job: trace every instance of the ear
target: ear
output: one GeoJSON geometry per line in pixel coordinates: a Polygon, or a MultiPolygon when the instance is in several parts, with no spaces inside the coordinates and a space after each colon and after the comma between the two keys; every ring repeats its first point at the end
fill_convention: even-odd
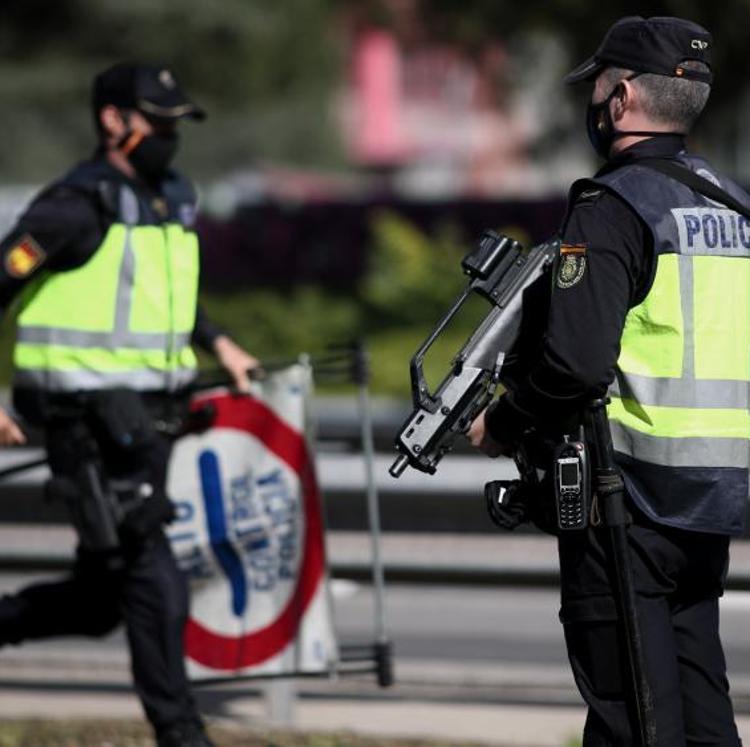
{"type": "Polygon", "coordinates": [[[632,82],[626,79],[620,81],[617,86],[617,90],[616,94],[613,98],[613,120],[618,121],[624,116],[626,112],[632,112],[637,106],[637,92],[632,82]]]}
{"type": "Polygon", "coordinates": [[[112,105],[106,105],[98,112],[99,120],[103,130],[107,136],[117,139],[123,137],[128,130],[128,126],[118,108],[112,105]]]}

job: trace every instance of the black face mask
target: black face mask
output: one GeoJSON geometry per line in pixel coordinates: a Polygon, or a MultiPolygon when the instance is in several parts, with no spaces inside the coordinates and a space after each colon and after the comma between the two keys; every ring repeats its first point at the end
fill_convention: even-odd
{"type": "MultiPolygon", "coordinates": [[[[586,112],[586,124],[587,134],[593,148],[600,157],[607,159],[614,141],[630,135],[655,137],[661,136],[684,135],[680,132],[648,131],[621,131],[615,130],[609,107],[610,102],[621,89],[621,84],[618,83],[611,92],[603,101],[596,104],[589,102],[586,112]]],[[[632,80],[640,74],[635,72],[623,80],[632,80]]]]}
{"type": "Polygon", "coordinates": [[[610,102],[618,91],[619,83],[604,101],[596,104],[589,102],[586,113],[586,127],[589,140],[596,153],[603,158],[608,158],[609,152],[614,141],[615,132],[614,125],[609,109],[610,102]]]}
{"type": "Polygon", "coordinates": [[[125,153],[129,161],[139,175],[145,180],[152,183],[162,181],[177,151],[179,140],[177,132],[154,134],[143,136],[130,150],[126,147],[133,137],[134,132],[130,131],[121,140],[119,146],[125,153]]]}

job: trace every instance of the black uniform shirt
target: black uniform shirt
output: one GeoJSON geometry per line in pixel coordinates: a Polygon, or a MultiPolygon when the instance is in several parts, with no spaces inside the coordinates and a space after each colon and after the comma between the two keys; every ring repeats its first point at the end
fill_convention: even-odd
{"type": "MultiPolygon", "coordinates": [[[[576,414],[592,398],[603,395],[613,379],[625,318],[630,308],[640,303],[649,291],[655,270],[652,234],[640,218],[618,195],[596,185],[590,185],[575,195],[562,231],[562,244],[585,246],[585,268],[580,279],[567,287],[560,287],[555,267],[546,328],[538,358],[525,376],[488,411],[487,426],[491,435],[500,442],[513,443],[528,427],[554,425],[576,414]]],[[[598,174],[603,174],[643,157],[671,157],[684,149],[684,138],[675,135],[652,138],[635,144],[608,162],[598,174]]]]}
{"type": "MultiPolygon", "coordinates": [[[[74,269],[86,263],[100,246],[111,224],[117,216],[92,194],[64,185],[57,185],[43,191],[31,204],[16,225],[0,243],[0,311],[5,311],[24,285],[41,270],[62,271],[74,269]],[[25,242],[27,247],[26,264],[18,265],[18,245],[25,242]]],[[[214,339],[224,331],[209,320],[198,305],[192,339],[195,344],[211,353],[214,339]]],[[[114,182],[125,182],[141,196],[149,189],[141,183],[132,181],[114,167],[109,165],[102,156],[95,156],[114,182]]],[[[149,197],[156,199],[159,195],[154,191],[149,197]]]]}

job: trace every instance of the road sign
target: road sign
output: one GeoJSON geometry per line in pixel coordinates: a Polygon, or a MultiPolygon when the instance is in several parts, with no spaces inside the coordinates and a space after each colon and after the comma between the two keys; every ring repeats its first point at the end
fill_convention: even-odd
{"type": "Polygon", "coordinates": [[[310,386],[309,369],[295,365],[254,386],[251,396],[233,396],[224,390],[205,393],[196,400],[195,407],[211,406],[216,411],[212,426],[203,433],[186,436],[177,442],[170,465],[168,490],[178,509],[178,517],[168,532],[178,560],[191,578],[191,611],[186,630],[186,653],[193,678],[322,672],[331,668],[337,656],[326,587],[326,573],[321,508],[312,455],[305,434],[305,409],[310,386]]]}

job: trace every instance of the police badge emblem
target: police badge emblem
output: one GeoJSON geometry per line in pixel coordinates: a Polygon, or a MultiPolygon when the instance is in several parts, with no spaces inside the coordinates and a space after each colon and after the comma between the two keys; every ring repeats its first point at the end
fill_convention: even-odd
{"type": "Polygon", "coordinates": [[[563,289],[570,288],[581,280],[584,274],[586,266],[586,244],[562,244],[560,248],[560,261],[557,276],[557,286],[563,289]]]}

